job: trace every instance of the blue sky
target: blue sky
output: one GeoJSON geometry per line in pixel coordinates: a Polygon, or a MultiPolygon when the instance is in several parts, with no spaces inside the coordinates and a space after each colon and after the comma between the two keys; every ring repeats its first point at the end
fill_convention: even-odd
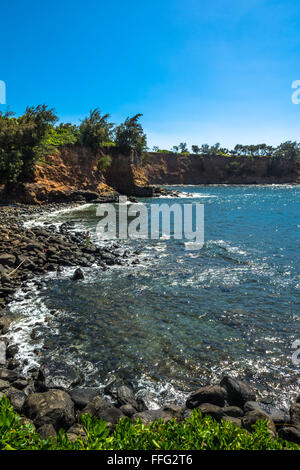
{"type": "MultiPolygon", "coordinates": [[[[186,140],[187,145],[218,142],[230,148],[237,143],[260,143],[277,144],[285,140],[300,140],[300,105],[291,104],[292,82],[300,78],[300,0],[178,0],[124,1],[104,2],[100,0],[46,2],[30,1],[2,2],[0,9],[0,80],[5,81],[7,88],[7,103],[13,111],[21,114],[27,105],[36,105],[44,102],[55,108],[62,120],[78,122],[93,108],[97,106],[110,113],[113,121],[117,123],[138,112],[143,113],[142,123],[148,136],[149,145],[167,148],[186,140]]],[[[5,110],[5,106],[0,104],[0,110],[5,110]]]]}

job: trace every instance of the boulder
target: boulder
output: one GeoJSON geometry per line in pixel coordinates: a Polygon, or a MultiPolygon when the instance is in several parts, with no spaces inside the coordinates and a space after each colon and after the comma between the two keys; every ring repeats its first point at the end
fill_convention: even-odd
{"type": "Polygon", "coordinates": [[[0,391],[2,391],[9,388],[10,387],[10,383],[8,381],[0,379],[0,391]]]}
{"type": "Polygon", "coordinates": [[[13,382],[19,379],[20,378],[20,374],[13,370],[6,369],[2,368],[4,369],[0,369],[0,379],[10,382],[13,382]]]}
{"type": "Polygon", "coordinates": [[[267,415],[273,420],[275,424],[283,424],[288,422],[289,418],[285,412],[277,408],[270,404],[263,403],[261,402],[250,401],[245,403],[244,408],[245,413],[249,412],[250,411],[261,411],[261,412],[266,414],[267,415]]]}
{"type": "Polygon", "coordinates": [[[84,274],[81,268],[77,268],[74,273],[72,277],[71,276],[71,280],[77,281],[75,280],[80,280],[84,279],[84,274]]]}
{"type": "Polygon", "coordinates": [[[183,411],[180,406],[175,405],[171,404],[163,407],[163,408],[156,410],[149,410],[141,412],[136,413],[132,416],[134,420],[140,419],[144,424],[148,425],[152,422],[161,419],[165,422],[167,422],[173,419],[181,420],[183,417],[183,411]]]}
{"type": "Polygon", "coordinates": [[[284,427],[280,429],[279,429],[278,433],[279,437],[287,441],[292,442],[298,444],[300,444],[300,430],[299,426],[298,428],[290,426],[286,427],[284,427]]]}
{"type": "Polygon", "coordinates": [[[39,428],[46,424],[52,424],[57,432],[60,428],[69,429],[71,425],[75,422],[74,411],[74,405],[68,394],[62,390],[51,390],[43,393],[36,393],[29,395],[24,404],[22,412],[29,418],[32,419],[36,427],[39,428]]]}
{"type": "Polygon", "coordinates": [[[79,437],[84,440],[86,440],[87,436],[82,425],[76,423],[68,430],[67,435],[70,441],[75,442],[79,437]]]}
{"type": "Polygon", "coordinates": [[[137,411],[138,406],[132,388],[129,387],[125,385],[123,385],[117,388],[117,397],[118,405],[120,406],[130,404],[128,405],[132,405],[137,411]]]}
{"type": "Polygon", "coordinates": [[[41,391],[46,391],[50,389],[56,388],[57,389],[68,390],[81,383],[82,383],[83,379],[82,375],[73,367],[63,361],[51,360],[47,363],[42,365],[39,370],[38,379],[38,385],[41,391]]]}
{"type": "Polygon", "coordinates": [[[97,412],[102,409],[103,409],[113,405],[107,400],[101,396],[96,396],[90,401],[78,415],[79,417],[84,414],[88,414],[93,417],[94,416],[96,416],[97,412]]]}
{"type": "Polygon", "coordinates": [[[11,324],[11,320],[7,317],[1,317],[0,320],[0,331],[4,334],[6,334],[8,332],[10,324],[11,324]]]}
{"type": "Polygon", "coordinates": [[[290,410],[290,421],[292,425],[299,426],[300,428],[300,403],[295,403],[291,405],[290,410]]]}
{"type": "Polygon", "coordinates": [[[204,416],[208,415],[212,417],[217,421],[220,422],[224,415],[222,408],[220,406],[211,404],[209,403],[204,403],[206,404],[201,404],[198,408],[198,409],[201,413],[204,416]]]}
{"type": "Polygon", "coordinates": [[[120,410],[124,415],[131,418],[137,411],[132,405],[128,404],[120,406],[120,410]]]}
{"type": "Polygon", "coordinates": [[[224,406],[227,395],[226,391],[223,387],[215,385],[208,386],[202,387],[191,393],[188,398],[186,402],[186,406],[191,409],[195,408],[204,403],[208,403],[220,406],[224,406]]]}
{"type": "Polygon", "coordinates": [[[143,398],[139,397],[136,398],[137,407],[137,411],[140,412],[148,410],[148,408],[143,398]]]}
{"type": "Polygon", "coordinates": [[[14,267],[16,262],[16,258],[14,255],[5,253],[5,254],[0,255],[0,265],[10,267],[14,267]]]}
{"type": "Polygon", "coordinates": [[[84,408],[93,398],[100,395],[100,390],[96,388],[79,388],[79,387],[73,389],[69,391],[69,394],[71,398],[75,404],[76,408],[80,409],[80,410],[84,408]]]}
{"type": "Polygon", "coordinates": [[[223,408],[223,413],[227,416],[229,417],[240,418],[244,416],[244,412],[241,408],[234,406],[227,406],[223,408]]]}
{"type": "Polygon", "coordinates": [[[244,417],[242,419],[242,426],[247,430],[250,432],[253,432],[253,425],[258,421],[263,421],[267,420],[268,424],[268,429],[271,436],[271,437],[275,437],[276,435],[276,429],[275,424],[271,418],[268,415],[261,411],[257,410],[247,412],[244,417]]]}
{"type": "Polygon", "coordinates": [[[51,424],[45,424],[41,426],[37,431],[39,434],[41,439],[44,440],[50,437],[56,437],[57,435],[56,431],[53,425],[51,424]]]}
{"type": "Polygon", "coordinates": [[[112,428],[117,424],[120,419],[125,417],[125,416],[120,409],[115,407],[109,402],[104,398],[99,396],[95,396],[88,404],[79,414],[79,417],[86,413],[92,416],[96,416],[98,419],[102,419],[107,422],[109,427],[112,428]]]}
{"type": "Polygon", "coordinates": [[[256,395],[253,389],[248,385],[229,376],[224,376],[220,383],[220,385],[226,389],[227,393],[227,401],[229,405],[237,406],[243,408],[244,404],[248,401],[256,401],[256,395]]]}
{"type": "Polygon", "coordinates": [[[222,420],[229,422],[231,422],[237,426],[240,427],[242,427],[242,422],[241,418],[231,416],[227,415],[223,416],[222,420]]]}
{"type": "Polygon", "coordinates": [[[9,398],[10,402],[16,412],[21,412],[23,406],[27,397],[26,398],[26,394],[23,391],[15,389],[16,388],[10,387],[5,393],[8,398],[9,398]]]}

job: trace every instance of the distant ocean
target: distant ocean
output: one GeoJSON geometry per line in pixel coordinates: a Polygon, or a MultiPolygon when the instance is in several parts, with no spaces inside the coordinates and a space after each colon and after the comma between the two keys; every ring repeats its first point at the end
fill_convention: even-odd
{"type": "MultiPolygon", "coordinates": [[[[105,385],[115,378],[125,379],[134,386],[150,405],[157,406],[167,399],[181,403],[189,391],[199,385],[218,381],[225,372],[252,383],[263,395],[282,405],[299,393],[300,367],[292,363],[292,344],[300,335],[300,187],[291,185],[253,186],[201,186],[169,187],[182,192],[182,198],[142,200],[147,204],[192,202],[186,193],[192,194],[192,201],[205,204],[205,246],[199,251],[186,251],[182,241],[174,240],[148,241],[128,241],[120,243],[120,252],[126,248],[141,249],[140,264],[132,267],[114,267],[105,272],[95,267],[84,269],[86,276],[83,281],[76,282],[69,280],[74,268],[67,268],[60,274],[47,274],[45,289],[19,293],[10,308],[16,319],[11,339],[20,345],[19,359],[24,361],[25,370],[49,357],[62,357],[86,373],[86,385],[105,385]],[[33,324],[41,330],[41,338],[34,341],[29,338],[33,324]],[[59,310],[58,316],[49,318],[50,310],[59,310]],[[48,349],[41,348],[46,340],[48,349]]],[[[96,205],[90,204],[74,210],[59,212],[35,221],[35,223],[76,221],[73,230],[90,229],[93,238],[96,224],[96,205]]]]}

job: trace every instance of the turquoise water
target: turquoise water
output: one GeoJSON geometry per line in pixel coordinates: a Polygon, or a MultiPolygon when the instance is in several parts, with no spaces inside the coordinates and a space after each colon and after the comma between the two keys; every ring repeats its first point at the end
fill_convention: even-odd
{"type": "MultiPolygon", "coordinates": [[[[86,383],[104,385],[114,378],[124,378],[134,385],[149,402],[157,404],[168,397],[179,401],[197,385],[217,381],[225,371],[253,383],[264,397],[271,397],[281,404],[299,391],[300,368],[292,362],[292,342],[300,337],[300,259],[299,250],[300,218],[300,186],[220,186],[171,187],[184,192],[181,199],[162,198],[142,201],[147,204],[200,202],[205,205],[205,245],[200,251],[186,251],[182,241],[174,240],[150,241],[126,241],[123,245],[132,249],[141,248],[140,264],[134,267],[117,267],[104,272],[94,267],[86,270],[86,280],[76,283],[69,280],[69,272],[47,278],[47,288],[32,295],[27,311],[25,299],[16,309],[23,305],[23,317],[39,311],[58,309],[61,313],[44,329],[48,349],[42,349],[38,360],[55,356],[63,357],[81,368],[86,373],[86,383]],[[186,192],[191,193],[194,198],[184,197],[186,192]]],[[[81,228],[89,228],[93,232],[99,219],[95,217],[96,205],[90,205],[78,210],[56,214],[52,219],[56,222],[71,219],[81,228]]]]}

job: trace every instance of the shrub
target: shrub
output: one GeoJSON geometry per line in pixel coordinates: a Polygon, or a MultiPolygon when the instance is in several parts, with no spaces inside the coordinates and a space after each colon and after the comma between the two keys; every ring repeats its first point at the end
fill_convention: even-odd
{"type": "Polygon", "coordinates": [[[5,396],[0,402],[0,450],[120,450],[280,450],[291,449],[300,450],[300,445],[289,443],[279,438],[272,439],[269,433],[267,423],[262,421],[256,423],[251,434],[230,422],[224,421],[218,423],[210,416],[202,417],[198,410],[194,410],[190,418],[186,421],[177,423],[176,419],[165,423],[161,420],[145,426],[139,419],[134,425],[129,418],[122,419],[111,434],[106,423],[88,415],[82,415],[82,424],[87,438],[78,437],[77,441],[71,442],[65,433],[61,430],[56,437],[41,440],[30,424],[23,424],[19,415],[15,413],[7,398],[5,396]]]}
{"type": "Polygon", "coordinates": [[[105,172],[109,167],[111,165],[112,159],[110,155],[104,155],[99,158],[97,163],[97,167],[100,172],[105,172]]]}

